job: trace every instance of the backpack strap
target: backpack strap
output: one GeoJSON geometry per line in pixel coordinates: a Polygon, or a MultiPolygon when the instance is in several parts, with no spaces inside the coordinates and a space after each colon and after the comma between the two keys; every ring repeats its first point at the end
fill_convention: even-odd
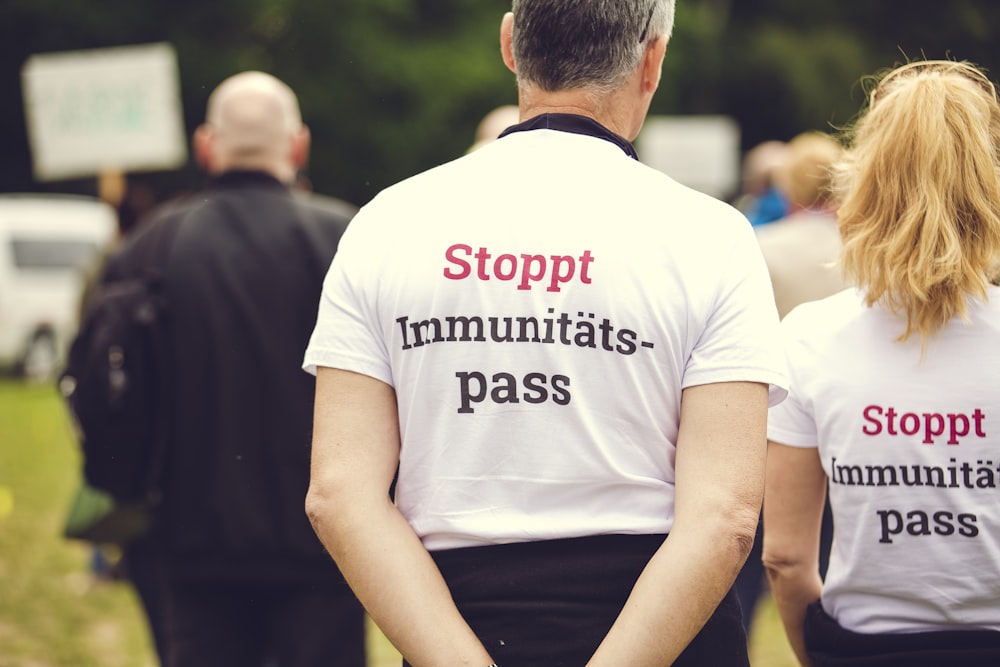
{"type": "MultiPolygon", "coordinates": [[[[166,299],[163,282],[169,260],[183,221],[186,216],[175,211],[174,214],[154,225],[147,233],[153,236],[147,239],[144,246],[136,249],[136,259],[142,262],[140,269],[159,292],[160,299],[166,299]]],[[[146,502],[152,511],[162,502],[162,477],[165,471],[168,447],[169,419],[158,418],[156,422],[159,426],[150,445],[150,455],[146,472],[146,502]]],[[[157,372],[160,376],[160,386],[165,388],[161,395],[171,396],[173,380],[168,370],[171,364],[161,357],[157,361],[157,372]]],[[[160,350],[168,349],[166,332],[162,328],[152,332],[159,343],[155,346],[160,350]]],[[[157,401],[157,410],[161,415],[169,409],[170,400],[157,401]]]]}
{"type": "MultiPolygon", "coordinates": [[[[176,240],[186,216],[182,211],[174,210],[163,217],[150,221],[147,229],[139,231],[137,236],[118,256],[122,263],[102,277],[102,287],[113,284],[118,281],[137,277],[149,284],[169,309],[164,292],[164,276],[176,240]]],[[[149,452],[144,483],[145,494],[143,499],[150,510],[155,510],[162,500],[162,478],[166,465],[168,446],[169,420],[162,417],[169,408],[169,400],[157,400],[156,408],[160,416],[156,421],[158,426],[154,436],[148,444],[149,452]]],[[[171,396],[172,382],[169,372],[171,364],[161,356],[155,360],[161,396],[171,396]]],[[[151,328],[150,333],[156,339],[155,348],[159,350],[167,349],[167,336],[161,325],[151,328]]]]}

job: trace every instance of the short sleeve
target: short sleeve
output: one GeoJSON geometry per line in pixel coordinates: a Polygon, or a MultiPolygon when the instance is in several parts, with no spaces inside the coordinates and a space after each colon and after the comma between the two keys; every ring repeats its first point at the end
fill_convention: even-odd
{"type": "Polygon", "coordinates": [[[372,234],[365,227],[365,218],[363,210],[349,224],[326,276],[318,308],[316,324],[304,355],[303,369],[314,375],[321,366],[356,372],[392,384],[392,375],[383,333],[374,307],[377,302],[373,297],[377,282],[377,275],[373,268],[378,246],[370,247],[372,234]]]}
{"type": "Polygon", "coordinates": [[[685,369],[684,386],[731,381],[763,382],[769,384],[769,405],[779,404],[786,397],[788,381],[780,341],[778,318],[767,268],[749,225],[743,219],[741,229],[736,230],[729,251],[718,259],[718,286],[712,310],[692,352],[685,369]]]}
{"type": "Polygon", "coordinates": [[[794,309],[781,323],[781,337],[789,375],[789,392],[787,397],[781,404],[771,407],[769,411],[767,433],[770,441],[793,447],[810,448],[818,447],[819,440],[815,417],[811,408],[812,403],[804,393],[804,382],[800,379],[810,372],[811,361],[808,357],[806,348],[802,345],[803,337],[808,335],[802,326],[806,321],[800,308],[797,313],[794,309]]]}

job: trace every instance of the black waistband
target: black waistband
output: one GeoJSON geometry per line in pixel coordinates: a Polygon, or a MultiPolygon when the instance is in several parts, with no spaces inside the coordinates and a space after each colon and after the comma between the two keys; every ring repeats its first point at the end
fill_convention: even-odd
{"type": "Polygon", "coordinates": [[[965,667],[995,667],[1000,664],[1000,632],[982,629],[974,629],[891,634],[864,634],[845,629],[824,611],[818,600],[808,608],[805,620],[805,638],[807,649],[815,667],[894,667],[901,664],[910,667],[939,667],[944,664],[965,667]]]}
{"type": "MultiPolygon", "coordinates": [[[[616,619],[648,561],[664,541],[666,535],[607,535],[465,548],[431,552],[460,611],[497,663],[521,667],[580,667],[587,662],[616,619]]],[[[675,667],[748,667],[746,641],[737,600],[732,590],[707,625],[675,663],[675,667]]]]}

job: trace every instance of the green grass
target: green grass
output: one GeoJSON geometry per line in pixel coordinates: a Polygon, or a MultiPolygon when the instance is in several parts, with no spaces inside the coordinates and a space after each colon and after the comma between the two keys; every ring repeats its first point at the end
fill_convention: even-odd
{"type": "Polygon", "coordinates": [[[70,425],[59,398],[52,386],[30,386],[3,380],[0,384],[0,484],[14,500],[0,525],[0,667],[143,667],[154,664],[148,633],[131,588],[94,581],[89,572],[90,546],[62,538],[61,532],[67,507],[79,479],[80,459],[70,425]]]}
{"type": "Polygon", "coordinates": [[[769,595],[766,595],[758,605],[752,629],[749,648],[751,667],[798,667],[799,663],[796,659],[789,644],[776,609],[769,595]]]}
{"type": "MultiPolygon", "coordinates": [[[[0,379],[0,667],[155,667],[156,661],[139,603],[131,588],[124,584],[94,580],[89,568],[90,547],[84,543],[63,539],[61,532],[69,503],[80,477],[80,457],[68,417],[54,388],[0,379]],[[12,507],[6,500],[13,496],[12,507]]],[[[751,639],[751,660],[754,667],[796,667],[772,604],[767,599],[760,607],[751,639]]],[[[399,655],[373,626],[369,625],[369,667],[400,667],[399,655]]]]}

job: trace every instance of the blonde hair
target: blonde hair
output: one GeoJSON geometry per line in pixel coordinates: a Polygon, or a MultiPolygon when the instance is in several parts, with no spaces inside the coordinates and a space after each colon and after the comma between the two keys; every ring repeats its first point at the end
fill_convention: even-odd
{"type": "Polygon", "coordinates": [[[786,161],[776,169],[774,176],[775,185],[790,204],[797,208],[824,207],[832,197],[831,188],[833,168],[842,156],[842,146],[834,137],[821,132],[806,132],[796,136],[787,145],[786,161]]]}
{"type": "Polygon", "coordinates": [[[868,306],[880,303],[907,321],[900,342],[918,332],[923,343],[955,316],[966,319],[968,298],[986,298],[988,281],[996,275],[1000,243],[1000,109],[993,84],[979,69],[969,63],[948,61],[916,61],[889,71],[871,91],[869,108],[854,125],[852,143],[837,171],[840,230],[844,245],[840,262],[846,275],[865,291],[868,306]]]}

